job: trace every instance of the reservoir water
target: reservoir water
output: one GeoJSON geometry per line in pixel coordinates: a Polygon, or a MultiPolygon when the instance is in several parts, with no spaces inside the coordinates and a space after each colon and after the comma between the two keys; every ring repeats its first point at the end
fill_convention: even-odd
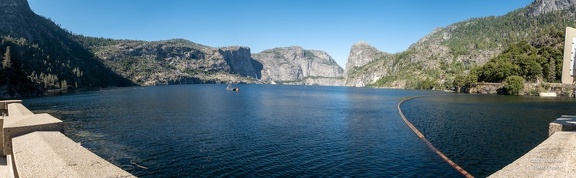
{"type": "Polygon", "coordinates": [[[485,95],[457,95],[455,96],[439,96],[420,98],[407,101],[402,109],[406,116],[427,138],[434,145],[451,159],[473,175],[479,177],[485,177],[495,172],[514,161],[538,145],[548,137],[548,124],[563,114],[576,114],[576,101],[572,98],[555,98],[485,95]]]}
{"type": "Polygon", "coordinates": [[[327,177],[390,177],[457,177],[461,175],[431,151],[403,122],[396,108],[399,101],[412,96],[437,95],[408,101],[401,107],[409,120],[415,124],[436,147],[473,175],[482,177],[491,174],[531,149],[546,138],[548,124],[561,114],[568,114],[576,108],[572,99],[470,95],[441,96],[442,92],[338,87],[263,85],[238,85],[240,92],[225,91],[226,85],[176,85],[172,86],[137,87],[75,93],[60,96],[25,99],[23,104],[36,113],[49,113],[64,121],[66,135],[103,158],[139,177],[327,177]]]}

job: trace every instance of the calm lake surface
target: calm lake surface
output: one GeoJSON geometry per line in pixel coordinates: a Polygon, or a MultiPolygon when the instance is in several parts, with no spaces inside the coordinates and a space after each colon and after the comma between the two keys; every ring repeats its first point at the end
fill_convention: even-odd
{"type": "Polygon", "coordinates": [[[174,86],[136,87],[76,93],[61,96],[25,99],[24,104],[35,113],[49,113],[65,121],[65,134],[105,159],[139,177],[317,177],[321,176],[338,177],[348,176],[357,177],[459,177],[459,173],[445,163],[422,142],[403,122],[396,108],[399,101],[412,96],[433,95],[437,96],[414,99],[403,104],[402,108],[406,115],[438,149],[475,176],[486,176],[508,164],[547,138],[547,124],[562,114],[571,114],[576,109],[574,99],[548,99],[532,97],[516,97],[477,95],[440,96],[442,92],[336,87],[263,85],[238,85],[240,92],[225,91],[226,85],[176,85],[174,86]]]}

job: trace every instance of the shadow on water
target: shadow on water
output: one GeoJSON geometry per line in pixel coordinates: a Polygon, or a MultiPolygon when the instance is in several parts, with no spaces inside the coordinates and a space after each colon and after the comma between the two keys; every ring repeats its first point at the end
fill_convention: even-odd
{"type": "Polygon", "coordinates": [[[548,124],[556,118],[563,114],[575,114],[576,102],[571,98],[550,98],[490,95],[452,95],[450,96],[439,96],[420,98],[408,101],[404,104],[402,109],[409,120],[440,150],[474,176],[484,177],[489,175],[509,164],[533,148],[548,137],[548,124]]]}

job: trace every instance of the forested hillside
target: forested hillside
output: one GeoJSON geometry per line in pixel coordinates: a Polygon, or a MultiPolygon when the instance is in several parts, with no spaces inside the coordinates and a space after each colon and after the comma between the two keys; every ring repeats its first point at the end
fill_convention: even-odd
{"type": "Polygon", "coordinates": [[[1,98],[36,96],[42,94],[51,89],[63,90],[70,89],[87,89],[118,86],[127,86],[134,85],[130,81],[123,78],[102,65],[94,55],[73,39],[68,31],[64,30],[48,19],[34,14],[30,9],[26,0],[2,0],[0,4],[0,36],[2,40],[0,44],[0,52],[2,56],[2,63],[0,83],[3,93],[0,93],[1,98]]]}
{"type": "MultiPolygon", "coordinates": [[[[449,89],[453,87],[453,81],[456,76],[465,75],[469,73],[471,69],[482,66],[490,61],[494,62],[496,57],[503,59],[511,55],[497,57],[504,51],[523,41],[531,46],[530,50],[538,56],[537,64],[543,69],[539,75],[526,75],[528,81],[536,81],[538,77],[543,78],[539,81],[553,82],[557,80],[558,72],[555,68],[561,65],[561,56],[556,53],[561,47],[559,43],[563,43],[563,34],[566,26],[576,26],[576,9],[573,4],[546,11],[538,11],[544,7],[541,1],[535,1],[534,3],[524,8],[519,9],[502,16],[495,16],[476,18],[456,23],[444,28],[437,29],[414,44],[410,48],[403,52],[381,58],[361,67],[348,71],[348,78],[355,81],[362,76],[385,72],[377,76],[372,76],[378,80],[364,82],[379,87],[392,87],[426,89],[449,89]],[[551,44],[539,44],[543,41],[551,44]],[[546,52],[555,54],[537,54],[546,52]]],[[[347,83],[359,83],[352,81],[347,81],[347,83]]],[[[369,77],[362,80],[369,80],[369,77]]]]}
{"type": "Polygon", "coordinates": [[[540,36],[529,43],[526,41],[521,41],[510,45],[500,54],[483,65],[472,68],[469,73],[456,76],[452,84],[457,90],[466,92],[469,89],[476,86],[478,82],[498,83],[508,81],[510,77],[520,78],[525,82],[537,83],[544,82],[553,83],[561,81],[564,41],[564,32],[554,32],[540,36]]]}
{"type": "Polygon", "coordinates": [[[537,39],[547,38],[544,40],[537,40],[530,43],[523,41],[509,45],[507,49],[484,65],[473,69],[473,71],[469,74],[477,74],[479,82],[501,82],[508,76],[515,75],[520,76],[528,81],[533,82],[543,81],[546,82],[559,82],[561,78],[564,42],[563,37],[563,33],[554,33],[537,39]]]}

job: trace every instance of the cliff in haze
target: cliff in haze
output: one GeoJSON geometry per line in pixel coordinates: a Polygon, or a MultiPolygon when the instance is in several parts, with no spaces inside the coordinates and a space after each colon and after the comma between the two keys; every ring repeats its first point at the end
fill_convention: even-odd
{"type": "Polygon", "coordinates": [[[294,46],[292,47],[276,48],[263,51],[252,55],[252,57],[263,65],[261,81],[266,83],[289,84],[320,85],[340,86],[344,83],[343,76],[344,71],[326,52],[317,50],[306,50],[301,47],[294,46]]]}

